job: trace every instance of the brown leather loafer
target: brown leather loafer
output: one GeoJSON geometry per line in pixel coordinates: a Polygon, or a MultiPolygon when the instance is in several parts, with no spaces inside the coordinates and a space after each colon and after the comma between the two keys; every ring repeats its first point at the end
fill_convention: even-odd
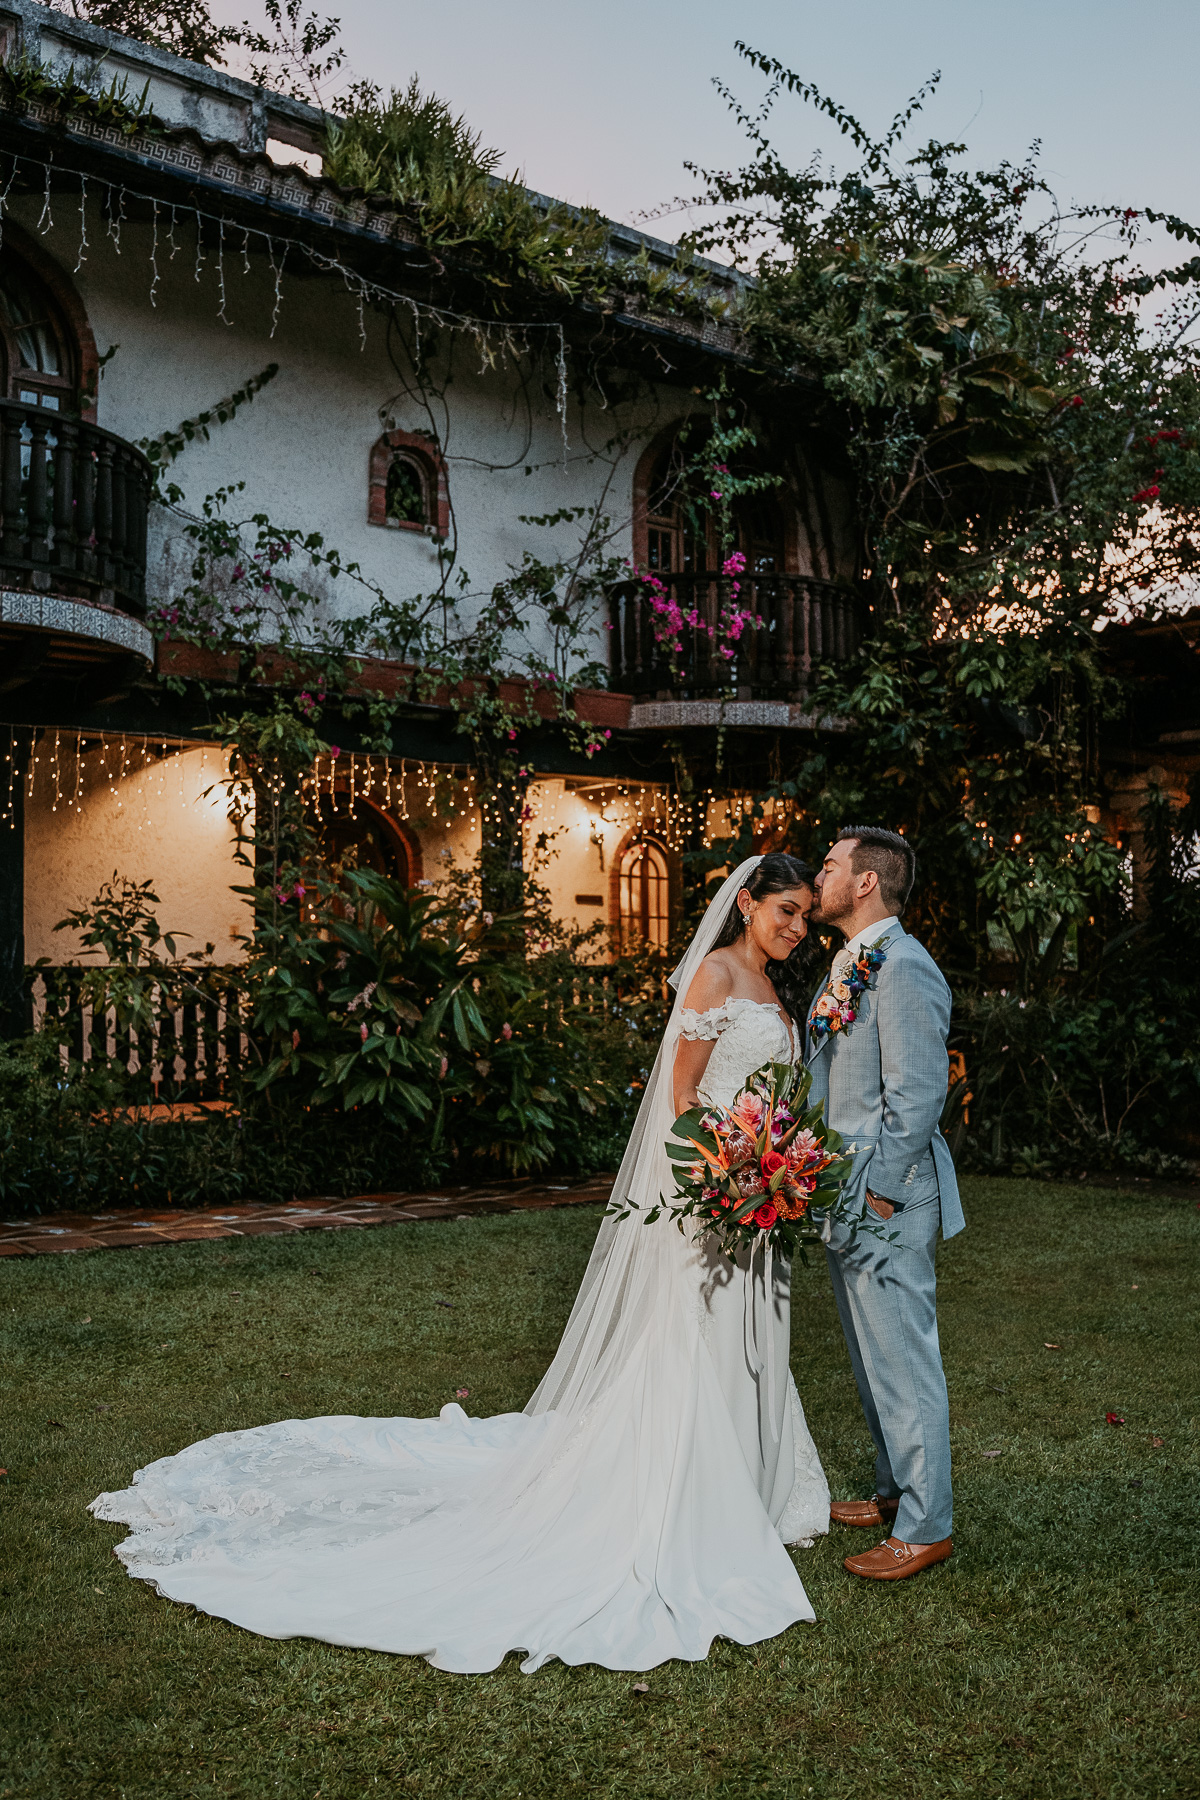
{"type": "Polygon", "coordinates": [[[859,1501],[833,1501],[830,1507],[831,1520],[841,1525],[877,1529],[889,1524],[896,1519],[900,1498],[886,1498],[876,1495],[871,1500],[859,1501]]]}
{"type": "Polygon", "coordinates": [[[844,1559],[844,1567],[851,1573],[873,1580],[900,1580],[951,1557],[953,1548],[952,1540],[948,1539],[928,1545],[908,1544],[890,1536],[886,1541],[869,1552],[844,1559]]]}

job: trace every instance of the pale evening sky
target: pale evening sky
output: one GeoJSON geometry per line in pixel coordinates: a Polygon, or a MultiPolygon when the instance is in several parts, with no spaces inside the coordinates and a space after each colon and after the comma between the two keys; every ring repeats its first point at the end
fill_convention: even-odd
{"type": "MultiPolygon", "coordinates": [[[[1159,207],[1193,218],[1200,214],[1200,112],[1194,100],[1200,65],[1200,9],[1193,0],[1162,0],[1151,10],[1112,0],[961,0],[956,7],[925,0],[886,4],[881,0],[744,0],[736,7],[705,0],[506,0],[442,0],[420,7],[383,0],[334,0],[353,71],[384,85],[405,83],[414,72],[505,153],[505,169],[521,169],[529,186],[630,222],[688,187],[685,159],[725,167],[740,161],[741,136],[709,78],[720,76],[747,102],[758,101],[764,86],[732,48],[737,37],[774,56],[839,99],[877,132],[933,69],[942,69],[942,87],[925,114],[926,132],[967,140],[980,161],[1020,156],[1035,136],[1044,144],[1044,171],[1061,198],[1159,207]]],[[[830,123],[792,99],[776,106],[775,139],[797,165],[818,147],[844,162],[847,146],[830,123]]],[[[245,17],[245,0],[216,0],[219,18],[245,17]]],[[[645,227],[672,239],[685,223],[678,217],[645,227]]]]}

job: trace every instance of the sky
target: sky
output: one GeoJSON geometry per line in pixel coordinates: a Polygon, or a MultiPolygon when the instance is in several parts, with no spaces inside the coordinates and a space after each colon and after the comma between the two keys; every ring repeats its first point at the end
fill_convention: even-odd
{"type": "MultiPolygon", "coordinates": [[[[756,105],[766,84],[740,60],[733,46],[739,36],[832,94],[877,133],[936,68],[943,78],[919,133],[966,140],[982,166],[1004,156],[1018,160],[1035,137],[1043,144],[1043,170],[1061,201],[1110,202],[1200,216],[1200,110],[1194,102],[1200,67],[1200,9],[1195,0],[1162,0],[1152,9],[1114,0],[942,0],[741,0],[736,7],[696,0],[443,0],[420,6],[380,0],[325,0],[340,17],[350,66],[384,87],[406,83],[412,74],[460,111],[528,185],[672,240],[688,221],[680,214],[650,222],[643,217],[690,188],[685,161],[727,168],[741,162],[742,136],[711,81],[715,76],[756,105]]],[[[819,148],[845,162],[847,146],[832,125],[792,98],[777,102],[773,136],[797,165],[819,148]]],[[[215,0],[214,14],[233,20],[246,16],[246,0],[215,0]]]]}

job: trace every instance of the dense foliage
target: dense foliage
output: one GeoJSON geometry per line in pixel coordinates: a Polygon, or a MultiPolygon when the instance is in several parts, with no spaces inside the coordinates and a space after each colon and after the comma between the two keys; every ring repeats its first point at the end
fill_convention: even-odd
{"type": "MultiPolygon", "coordinates": [[[[771,84],[766,108],[742,116],[753,154],[740,172],[708,174],[702,196],[715,210],[695,242],[754,265],[747,327],[773,361],[820,371],[825,421],[845,439],[870,629],[857,663],[825,675],[814,704],[853,727],[807,751],[766,790],[738,848],[749,848],[753,824],[818,859],[833,827],[866,818],[903,830],[916,846],[921,873],[913,921],[954,982],[974,1101],[970,1122],[975,1154],[994,1163],[1162,1158],[1199,1098],[1200,1069],[1192,1039],[1196,992],[1173,947],[1200,922],[1192,808],[1174,812],[1149,780],[1147,882],[1132,916],[1127,843],[1113,831],[1102,756],[1135,696],[1106,655],[1103,627],[1178,599],[1198,565],[1200,509],[1200,371],[1196,351],[1195,261],[1156,276],[1134,260],[1145,217],[1132,209],[1060,209],[1030,158],[973,172],[963,146],[932,141],[907,152],[903,145],[924,93],[876,140],[844,109],[770,58],[740,47],[771,84]],[[766,134],[772,103],[787,92],[831,117],[862,156],[850,171],[787,167],[766,134]],[[1156,285],[1184,289],[1157,316],[1144,303],[1156,285]]],[[[718,844],[701,866],[733,853],[718,844]]]]}
{"type": "Polygon", "coordinates": [[[79,970],[43,969],[47,1003],[39,1030],[0,1047],[0,1196],[11,1210],[265,1198],[522,1175],[546,1167],[572,1173],[615,1162],[653,1051],[660,1011],[655,972],[632,961],[590,970],[578,966],[577,948],[544,920],[534,936],[526,920],[487,915],[465,890],[408,890],[366,869],[322,870],[314,837],[307,881],[266,893],[250,884],[246,960],[220,969],[211,964],[212,945],[180,957],[173,935],[160,931],[149,886],[113,879],[91,905],[63,920],[102,961],[79,970]],[[162,1024],[186,1009],[209,1079],[175,1074],[174,1039],[158,1040],[162,1024]],[[83,1004],[91,1023],[81,1057],[67,1010],[83,1004]],[[183,1100],[192,1116],[153,1117],[154,1105],[183,1100]],[[219,1074],[232,1030],[246,1048],[219,1074]]]}

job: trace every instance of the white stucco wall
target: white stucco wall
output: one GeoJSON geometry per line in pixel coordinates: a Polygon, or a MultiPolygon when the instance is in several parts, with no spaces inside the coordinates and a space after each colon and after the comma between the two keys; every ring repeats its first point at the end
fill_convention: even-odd
{"type": "MultiPolygon", "coordinates": [[[[625,429],[636,433],[603,502],[616,527],[611,550],[629,555],[633,468],[644,441],[697,404],[689,389],[645,390],[634,405],[568,402],[565,439],[556,404],[558,332],[530,332],[536,358],[489,360],[468,332],[442,332],[432,364],[445,399],[432,396],[430,410],[404,391],[413,373],[396,330],[376,311],[360,307],[338,277],[318,275],[293,252],[282,270],[277,330],[271,335],[276,279],[257,239],[245,274],[239,232],[227,231],[223,260],[224,320],[217,248],[208,241],[198,268],[195,217],[177,212],[172,256],[170,208],[160,207],[156,247],[151,225],[125,218],[118,244],[97,202],[87,205],[87,252],[79,268],[80,208],[69,196],[54,196],[52,229],[37,232],[41,200],[13,200],[12,215],[73,280],[86,309],[100,354],[119,346],[101,376],[98,422],[131,441],[154,436],[212,407],[274,361],[280,374],[238,415],[183,451],[169,471],[193,509],[215,489],[246,483],[229,508],[236,517],[262,512],[287,529],[318,533],[396,600],[434,590],[440,578],[436,549],[428,535],[367,525],[368,454],[389,420],[398,429],[435,432],[446,460],[457,539],[453,592],[465,572],[469,593],[488,593],[529,550],[546,560],[578,551],[580,525],[537,528],[519,518],[599,503],[613,463],[612,438],[625,429]]],[[[164,596],[186,579],[192,552],[170,517],[159,513],[153,524],[150,593],[164,596]]],[[[345,576],[329,590],[338,610],[361,611],[366,596],[345,576]]],[[[400,325],[411,339],[412,318],[400,307],[400,325]]]]}
{"type": "Polygon", "coordinates": [[[233,860],[234,838],[222,791],[210,792],[220,768],[217,748],[179,750],[162,757],[160,746],[141,739],[110,738],[102,748],[89,749],[77,764],[74,735],[62,733],[56,767],[53,732],[39,742],[32,791],[26,802],[25,863],[26,961],[47,957],[55,964],[77,961],[80,949],[77,933],[52,929],[67,912],[88,904],[115,872],[135,882],[151,881],[160,903],[155,909],[161,928],[180,933],[178,951],[202,950],[211,940],[216,963],[238,960],[237,934],[246,928],[248,911],[229,886],[247,875],[233,860]]]}

